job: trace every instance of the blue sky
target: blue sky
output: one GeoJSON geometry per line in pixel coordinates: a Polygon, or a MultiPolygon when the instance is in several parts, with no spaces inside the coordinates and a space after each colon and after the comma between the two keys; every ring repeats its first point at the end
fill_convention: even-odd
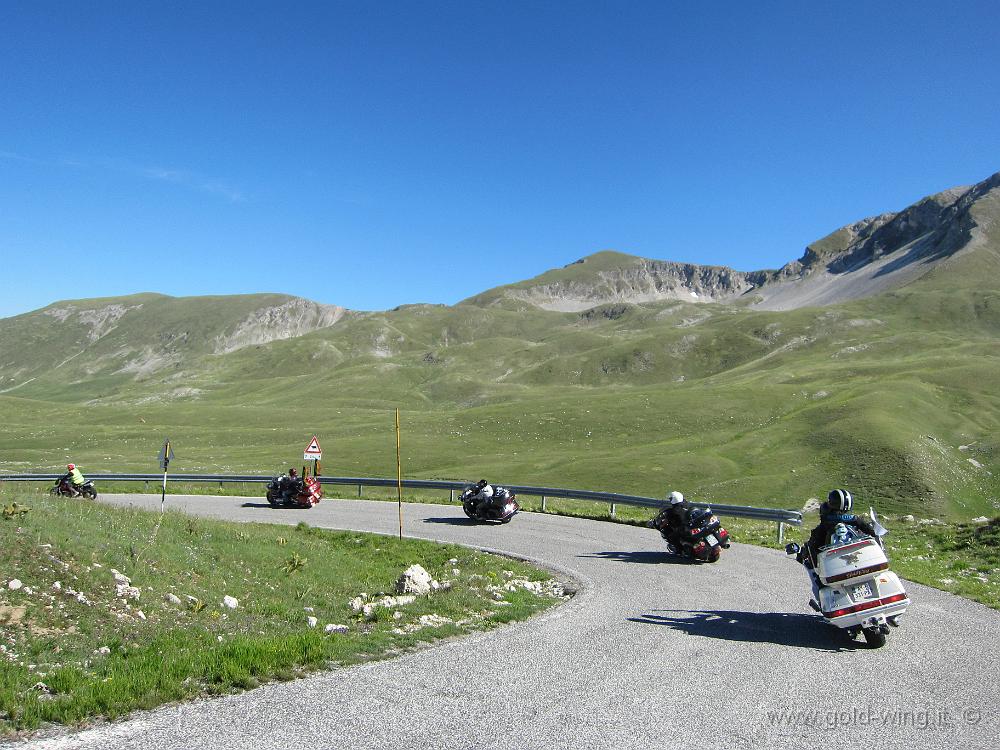
{"type": "Polygon", "coordinates": [[[902,208],[929,193],[982,180],[1000,169],[1000,6],[994,2],[768,3],[455,2],[259,3],[255,2],[75,3],[6,0],[0,7],[0,317],[18,314],[63,299],[157,291],[177,295],[283,292],[363,310],[421,301],[450,303],[492,286],[524,279],[605,248],[662,259],[757,269],[781,266],[828,232],[866,216],[902,208]]]}

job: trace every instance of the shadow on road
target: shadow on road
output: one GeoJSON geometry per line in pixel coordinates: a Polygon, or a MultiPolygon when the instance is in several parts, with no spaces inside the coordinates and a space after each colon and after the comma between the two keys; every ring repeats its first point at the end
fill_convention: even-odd
{"type": "Polygon", "coordinates": [[[481,523],[466,517],[428,517],[423,520],[424,523],[433,523],[450,525],[467,526],[478,525],[481,523]]]}
{"type": "Polygon", "coordinates": [[[671,554],[665,550],[650,551],[644,550],[631,552],[623,551],[608,551],[582,555],[578,557],[587,558],[613,560],[632,563],[653,564],[694,565],[701,563],[671,554]]]}
{"type": "Polygon", "coordinates": [[[240,507],[249,508],[269,508],[272,506],[266,502],[244,502],[240,507]]]}
{"type": "Polygon", "coordinates": [[[714,611],[660,610],[663,614],[654,613],[628,619],[632,622],[665,626],[693,635],[735,641],[766,643],[836,652],[851,650],[861,647],[860,643],[854,641],[843,631],[825,622],[819,616],[793,613],[765,613],[730,611],[714,611]]]}

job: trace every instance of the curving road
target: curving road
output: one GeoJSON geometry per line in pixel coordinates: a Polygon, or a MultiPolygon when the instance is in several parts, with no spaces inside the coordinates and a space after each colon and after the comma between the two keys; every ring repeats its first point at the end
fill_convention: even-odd
{"type": "MultiPolygon", "coordinates": [[[[525,512],[503,527],[470,525],[458,506],[407,504],[404,509],[406,535],[486,547],[539,561],[577,580],[581,590],[570,602],[532,620],[450,642],[396,659],[329,672],[293,682],[269,685],[241,694],[164,708],[92,730],[34,741],[17,747],[110,749],[289,748],[495,749],[552,748],[885,748],[996,747],[1000,701],[1000,612],[927,587],[908,584],[914,606],[882,650],[870,651],[849,641],[807,609],[808,587],[805,571],[776,551],[735,544],[714,567],[677,563],[663,553],[659,536],[650,529],[525,512]]],[[[399,527],[394,503],[327,500],[307,513],[243,506],[246,498],[174,497],[168,502],[189,512],[242,521],[307,522],[334,528],[396,533],[399,527]]],[[[107,502],[158,507],[159,496],[105,496],[107,502]]]]}

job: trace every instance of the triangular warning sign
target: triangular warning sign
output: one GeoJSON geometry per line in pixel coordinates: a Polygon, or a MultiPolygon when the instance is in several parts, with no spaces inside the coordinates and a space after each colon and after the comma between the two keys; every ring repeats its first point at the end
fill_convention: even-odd
{"type": "Polygon", "coordinates": [[[316,436],[313,436],[309,444],[304,452],[305,457],[316,456],[322,456],[322,451],[316,436]]]}

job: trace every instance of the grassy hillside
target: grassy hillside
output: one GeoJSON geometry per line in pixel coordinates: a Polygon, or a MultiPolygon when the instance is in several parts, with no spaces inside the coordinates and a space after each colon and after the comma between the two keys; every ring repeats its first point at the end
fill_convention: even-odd
{"type": "MultiPolygon", "coordinates": [[[[520,312],[499,308],[419,306],[357,317],[307,335],[218,355],[196,347],[179,365],[141,374],[106,371],[83,379],[63,367],[40,372],[33,381],[0,396],[7,427],[0,437],[0,466],[3,470],[54,469],[72,458],[90,471],[152,468],[165,435],[175,442],[177,471],[271,471],[297,459],[311,433],[321,435],[328,474],[389,475],[393,470],[392,408],[403,409],[403,465],[409,476],[467,478],[487,475],[507,482],[548,484],[658,494],[676,485],[698,498],[796,507],[833,485],[846,484],[887,511],[963,517],[995,512],[1000,492],[998,473],[1000,291],[952,287],[930,280],[898,292],[844,306],[779,313],[680,303],[604,306],[584,313],[520,312]]],[[[84,351],[81,367],[96,354],[84,351]]]]}

